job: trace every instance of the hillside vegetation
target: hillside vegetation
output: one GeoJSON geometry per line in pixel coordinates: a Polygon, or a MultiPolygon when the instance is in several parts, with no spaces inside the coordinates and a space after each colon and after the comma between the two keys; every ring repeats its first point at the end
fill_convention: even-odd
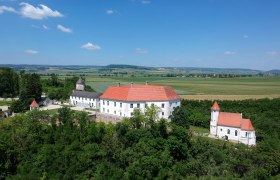
{"type": "Polygon", "coordinates": [[[202,137],[192,137],[188,128],[189,124],[204,127],[208,127],[211,106],[213,102],[209,101],[183,101],[181,110],[173,117],[171,124],[163,120],[155,122],[155,117],[153,113],[142,114],[136,111],[133,117],[115,125],[94,122],[89,120],[86,113],[77,113],[65,108],[58,110],[58,114],[51,116],[41,111],[34,111],[15,117],[8,121],[0,123],[0,179],[112,179],[198,179],[218,178],[227,179],[280,179],[280,168],[279,111],[280,99],[269,100],[265,99],[256,101],[223,101],[219,102],[222,109],[226,111],[237,112],[243,112],[244,116],[251,119],[257,131],[258,142],[256,147],[250,147],[202,137]],[[59,125],[55,124],[58,119],[62,123],[59,125]]]}

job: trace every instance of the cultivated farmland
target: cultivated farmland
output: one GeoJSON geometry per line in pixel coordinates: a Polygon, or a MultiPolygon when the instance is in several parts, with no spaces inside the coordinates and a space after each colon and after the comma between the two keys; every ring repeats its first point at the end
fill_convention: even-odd
{"type": "Polygon", "coordinates": [[[157,85],[165,85],[173,87],[182,98],[191,99],[223,99],[234,100],[249,99],[272,98],[280,98],[280,77],[272,77],[232,78],[178,78],[156,77],[112,77],[108,78],[96,77],[90,76],[92,77],[87,77],[87,84],[92,86],[96,90],[103,93],[106,88],[112,85],[116,85],[120,82],[123,86],[125,84],[129,84],[132,82],[135,84],[145,84],[146,80],[150,84],[157,85]]]}

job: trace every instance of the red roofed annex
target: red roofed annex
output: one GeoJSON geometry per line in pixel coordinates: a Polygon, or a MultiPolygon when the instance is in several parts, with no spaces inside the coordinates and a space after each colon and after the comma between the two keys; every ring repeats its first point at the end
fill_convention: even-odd
{"type": "Polygon", "coordinates": [[[217,102],[215,102],[212,107],[211,110],[210,131],[210,135],[211,135],[218,138],[224,138],[230,140],[237,141],[237,142],[249,145],[255,145],[256,141],[255,130],[250,120],[251,119],[245,119],[242,117],[242,113],[238,113],[220,112],[220,108],[217,102]]]}

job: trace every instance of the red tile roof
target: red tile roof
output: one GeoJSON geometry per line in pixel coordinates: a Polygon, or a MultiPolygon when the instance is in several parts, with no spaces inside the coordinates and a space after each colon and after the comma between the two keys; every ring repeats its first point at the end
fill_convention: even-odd
{"type": "Polygon", "coordinates": [[[99,97],[102,99],[107,99],[123,101],[158,101],[175,100],[180,99],[180,98],[172,88],[167,86],[144,85],[126,85],[124,86],[112,86],[107,89],[102,96],[99,97]]]}
{"type": "Polygon", "coordinates": [[[211,109],[212,110],[219,111],[220,109],[220,108],[217,102],[215,101],[211,109]]]}
{"type": "Polygon", "coordinates": [[[238,113],[234,113],[220,112],[219,114],[218,121],[218,125],[221,126],[240,127],[241,126],[242,114],[238,113]]]}
{"type": "Polygon", "coordinates": [[[32,103],[30,106],[31,107],[39,107],[39,105],[34,99],[32,103]]]}
{"type": "Polygon", "coordinates": [[[241,113],[236,113],[220,112],[219,114],[218,121],[218,125],[221,126],[226,126],[240,128],[242,129],[240,130],[253,131],[255,130],[250,120],[251,119],[243,119],[241,113]]]}
{"type": "Polygon", "coordinates": [[[241,128],[242,130],[253,131],[255,130],[250,120],[251,119],[244,119],[242,120],[242,124],[241,128]]]}

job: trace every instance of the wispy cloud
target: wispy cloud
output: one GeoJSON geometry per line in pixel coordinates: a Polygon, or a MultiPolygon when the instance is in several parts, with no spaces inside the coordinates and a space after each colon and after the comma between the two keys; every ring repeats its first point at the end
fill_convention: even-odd
{"type": "Polygon", "coordinates": [[[55,10],[53,10],[46,6],[46,5],[41,4],[40,3],[38,7],[34,7],[34,6],[28,3],[23,3],[25,2],[21,3],[20,2],[21,7],[20,10],[20,14],[25,17],[38,20],[47,19],[49,17],[63,17],[63,14],[55,10]]]}
{"type": "Polygon", "coordinates": [[[58,24],[57,26],[57,30],[58,29],[63,32],[68,33],[72,33],[72,29],[64,27],[63,25],[58,24]]]}
{"type": "Polygon", "coordinates": [[[35,50],[31,49],[28,49],[24,51],[25,53],[30,54],[38,54],[39,52],[35,50]]]}
{"type": "Polygon", "coordinates": [[[81,46],[81,48],[89,50],[101,50],[101,47],[99,45],[93,44],[88,42],[88,43],[85,44],[81,46]]]}
{"type": "Polygon", "coordinates": [[[139,1],[143,4],[150,4],[151,2],[152,1],[144,0],[139,1]]]}
{"type": "Polygon", "coordinates": [[[150,52],[148,50],[141,48],[136,48],[135,51],[136,53],[141,54],[147,54],[150,52]]]}
{"type": "Polygon", "coordinates": [[[235,55],[237,53],[234,51],[226,51],[225,50],[224,55],[235,55]]]}
{"type": "Polygon", "coordinates": [[[249,36],[245,34],[241,37],[243,37],[245,39],[249,38],[249,36]]]}
{"type": "Polygon", "coordinates": [[[269,51],[265,53],[270,56],[275,56],[279,54],[277,51],[269,51]]]}
{"type": "Polygon", "coordinates": [[[4,6],[0,6],[0,14],[6,12],[4,11],[11,12],[16,12],[16,10],[12,7],[4,6]]]}
{"type": "Polygon", "coordinates": [[[109,10],[106,10],[106,14],[111,15],[115,13],[115,11],[111,9],[107,9],[109,10]]]}
{"type": "Polygon", "coordinates": [[[43,29],[48,30],[49,30],[49,27],[45,25],[42,25],[43,29]]]}

